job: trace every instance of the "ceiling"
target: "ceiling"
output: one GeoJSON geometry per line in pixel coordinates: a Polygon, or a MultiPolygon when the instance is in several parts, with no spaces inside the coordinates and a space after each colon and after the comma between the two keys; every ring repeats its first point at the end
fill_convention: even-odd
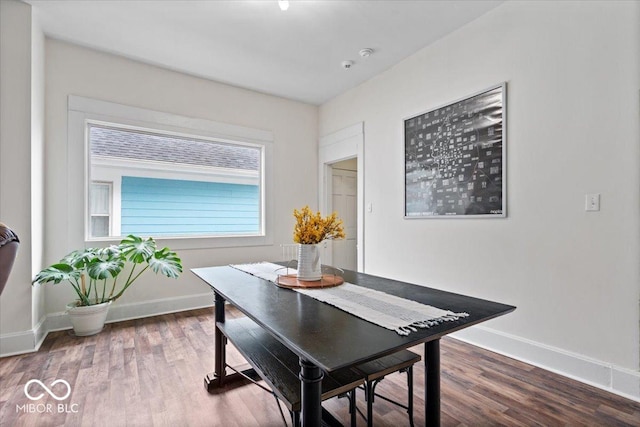
{"type": "Polygon", "coordinates": [[[419,50],[499,5],[503,1],[491,0],[459,0],[437,1],[375,0],[363,1],[331,0],[290,0],[289,10],[281,11],[276,0],[189,1],[149,0],[110,1],[90,0],[24,0],[31,5],[47,36],[182,72],[232,85],[309,103],[319,105],[384,71],[419,50]],[[373,54],[365,59],[358,52],[364,48],[373,48],[373,54]],[[354,61],[351,69],[344,69],[341,64],[346,60],[354,61]]]}

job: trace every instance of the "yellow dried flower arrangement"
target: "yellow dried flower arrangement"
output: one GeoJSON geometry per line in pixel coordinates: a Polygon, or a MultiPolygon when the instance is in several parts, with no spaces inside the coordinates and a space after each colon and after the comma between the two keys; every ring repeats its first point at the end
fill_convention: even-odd
{"type": "Polygon", "coordinates": [[[296,219],[296,224],[294,230],[294,242],[302,244],[316,244],[328,239],[341,239],[345,238],[343,221],[337,217],[337,213],[335,212],[323,218],[319,212],[314,214],[308,206],[306,206],[300,210],[294,209],[294,216],[296,219]]]}

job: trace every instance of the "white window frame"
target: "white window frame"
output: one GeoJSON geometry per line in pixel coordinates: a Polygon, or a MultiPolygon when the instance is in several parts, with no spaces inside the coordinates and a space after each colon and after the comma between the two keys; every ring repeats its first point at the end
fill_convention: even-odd
{"type": "Polygon", "coordinates": [[[68,99],[68,164],[76,166],[68,168],[69,221],[72,225],[69,230],[70,243],[78,245],[81,241],[86,245],[107,244],[119,241],[122,237],[98,238],[89,238],[88,221],[88,193],[90,181],[90,154],[88,144],[88,123],[112,124],[122,128],[129,127],[180,136],[192,136],[236,144],[248,143],[262,147],[260,194],[261,210],[261,233],[255,235],[223,236],[193,236],[183,237],[153,236],[161,244],[170,245],[172,249],[195,249],[273,245],[273,196],[272,172],[273,158],[273,132],[156,111],[78,96],[70,95],[68,99]]]}
{"type": "Polygon", "coordinates": [[[91,219],[94,217],[107,217],[109,221],[108,222],[108,235],[114,234],[114,230],[119,232],[119,226],[114,228],[114,211],[113,207],[114,203],[113,192],[113,182],[91,180],[88,184],[89,186],[94,185],[100,185],[108,187],[108,212],[105,214],[100,214],[94,213],[88,208],[88,221],[87,226],[89,231],[91,227],[91,219]]]}

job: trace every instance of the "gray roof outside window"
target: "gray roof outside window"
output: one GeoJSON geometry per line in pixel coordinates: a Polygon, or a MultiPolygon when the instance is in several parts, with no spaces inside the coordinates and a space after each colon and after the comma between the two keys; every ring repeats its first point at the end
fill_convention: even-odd
{"type": "Polygon", "coordinates": [[[178,164],[250,170],[259,170],[260,150],[256,148],[246,147],[196,139],[184,138],[96,126],[91,125],[90,129],[91,155],[134,160],[157,161],[178,164]]]}

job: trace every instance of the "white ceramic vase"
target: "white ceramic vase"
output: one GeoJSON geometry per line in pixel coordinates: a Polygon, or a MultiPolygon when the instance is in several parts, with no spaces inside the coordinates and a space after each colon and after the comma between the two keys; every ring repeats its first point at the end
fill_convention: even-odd
{"type": "Polygon", "coordinates": [[[299,244],[298,251],[298,256],[297,279],[304,281],[317,281],[322,279],[320,256],[320,249],[318,244],[299,244]]]}
{"type": "Polygon", "coordinates": [[[96,334],[102,331],[105,323],[109,308],[112,302],[108,302],[89,306],[76,306],[76,302],[71,303],[66,306],[67,310],[66,311],[70,318],[76,336],[87,336],[96,334]]]}

